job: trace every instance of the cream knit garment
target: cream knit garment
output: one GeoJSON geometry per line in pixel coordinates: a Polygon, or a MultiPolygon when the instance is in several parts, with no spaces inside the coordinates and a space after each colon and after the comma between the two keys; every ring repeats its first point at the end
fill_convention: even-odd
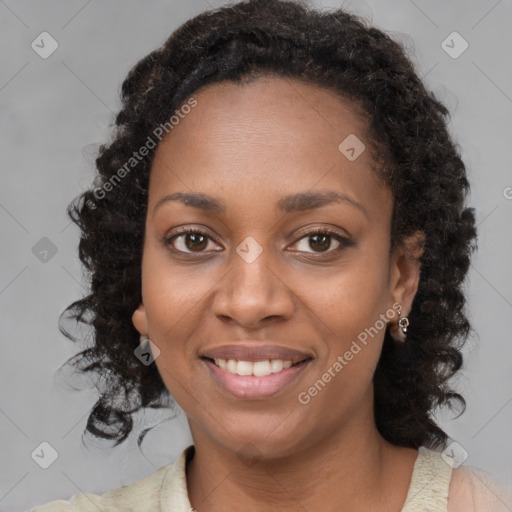
{"type": "MultiPolygon", "coordinates": [[[[483,473],[467,468],[452,469],[443,459],[440,453],[421,447],[415,464],[405,504],[400,512],[512,512],[512,497],[505,497],[504,491],[483,473]],[[448,497],[450,493],[450,499],[448,508],[448,497]]],[[[146,478],[100,495],[89,493],[74,494],[69,501],[57,500],[31,509],[29,512],[194,512],[188,499],[186,479],[186,463],[192,457],[194,448],[192,444],[184,450],[175,463],[161,468],[146,478]]]]}

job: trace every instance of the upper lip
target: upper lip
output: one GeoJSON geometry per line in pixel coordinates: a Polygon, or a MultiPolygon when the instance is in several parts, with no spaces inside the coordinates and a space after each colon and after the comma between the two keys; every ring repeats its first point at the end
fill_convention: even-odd
{"type": "Polygon", "coordinates": [[[289,361],[296,363],[313,357],[303,352],[293,349],[277,345],[267,344],[260,344],[256,345],[246,344],[229,344],[212,348],[205,350],[201,353],[201,357],[213,359],[238,360],[249,361],[253,362],[265,360],[278,360],[289,361]]]}

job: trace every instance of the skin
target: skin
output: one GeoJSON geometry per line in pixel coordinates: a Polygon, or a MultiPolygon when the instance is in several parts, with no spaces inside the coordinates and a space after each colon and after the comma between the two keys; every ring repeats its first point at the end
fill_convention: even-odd
{"type": "MultiPolygon", "coordinates": [[[[298,81],[266,76],[243,86],[227,82],[208,86],[195,94],[198,104],[159,144],[151,171],[142,268],[142,303],[133,315],[133,325],[161,349],[155,362],[169,391],[187,415],[196,451],[187,468],[187,487],[192,506],[200,512],[247,510],[301,510],[343,511],[400,510],[406,498],[417,450],[390,445],[377,431],[373,413],[373,375],[381,351],[385,329],[381,329],[325,387],[304,406],[297,399],[350,348],[352,341],[398,302],[407,316],[418,286],[421,233],[389,252],[393,197],[374,171],[369,149],[350,162],[337,147],[351,133],[365,143],[366,126],[351,104],[330,91],[298,81]],[[213,381],[199,354],[205,349],[249,339],[274,343],[312,354],[313,360],[296,382],[274,396],[260,400],[246,400],[229,395],[213,381]],[[286,194],[335,190],[362,205],[361,209],[344,200],[286,215],[276,204],[286,194]],[[202,192],[224,202],[225,212],[206,212],[179,201],[169,201],[154,209],[163,196],[177,192],[202,192]],[[248,264],[235,250],[250,235],[263,248],[259,258],[248,264]],[[345,245],[333,238],[322,241],[306,235],[311,229],[330,227],[352,242],[345,245]],[[198,240],[186,235],[165,243],[182,226],[203,228],[210,238],[198,240]],[[239,455],[250,446],[256,457],[250,461],[239,455]]],[[[387,327],[395,332],[398,317],[394,314],[387,327]]]]}

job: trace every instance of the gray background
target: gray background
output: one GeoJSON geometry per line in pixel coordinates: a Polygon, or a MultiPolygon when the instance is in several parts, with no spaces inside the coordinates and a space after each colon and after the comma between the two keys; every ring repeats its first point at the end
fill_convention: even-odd
{"type": "MultiPolygon", "coordinates": [[[[100,493],[140,479],[173,460],[191,440],[183,416],[162,423],[149,434],[140,453],[133,437],[114,451],[93,440],[81,445],[81,435],[96,394],[90,389],[75,391],[54,373],[78,348],[59,333],[56,320],[63,309],[83,294],[82,274],[77,255],[78,232],[64,214],[67,204],[91,183],[96,146],[108,139],[110,123],[119,107],[119,91],[122,80],[134,63],[163,42],[173,30],[190,17],[206,9],[226,3],[209,0],[151,1],[76,0],[70,1],[0,0],[1,27],[3,53],[0,74],[2,184],[0,192],[0,220],[2,232],[0,283],[0,309],[2,313],[2,335],[0,427],[2,455],[0,469],[0,509],[15,511],[84,491],[100,493]],[[30,46],[43,30],[49,32],[60,46],[48,59],[42,59],[30,46]],[[58,457],[48,469],[42,469],[30,455],[45,440],[57,451],[58,457]],[[32,250],[42,237],[49,238],[58,251],[42,262],[32,250]]],[[[469,403],[465,415],[453,421],[448,413],[439,416],[443,428],[470,454],[466,462],[503,478],[512,477],[512,374],[511,370],[512,280],[509,270],[512,253],[510,226],[512,207],[511,143],[512,69],[510,65],[512,0],[464,1],[376,0],[343,4],[404,42],[426,83],[449,108],[453,116],[450,125],[468,168],[472,189],[470,204],[476,207],[479,226],[479,251],[473,261],[467,287],[472,322],[476,332],[466,344],[465,370],[455,383],[469,403]],[[440,43],[455,30],[469,43],[469,48],[455,60],[444,51],[440,43]]],[[[165,413],[139,416],[136,428],[170,417],[165,413]]],[[[342,2],[317,2],[313,5],[335,7],[342,2]]]]}

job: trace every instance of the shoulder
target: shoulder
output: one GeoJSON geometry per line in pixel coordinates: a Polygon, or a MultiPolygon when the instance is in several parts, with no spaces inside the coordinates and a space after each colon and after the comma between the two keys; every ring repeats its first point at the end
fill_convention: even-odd
{"type": "Polygon", "coordinates": [[[68,500],[58,500],[47,503],[31,509],[30,512],[98,512],[99,509],[103,512],[126,511],[148,512],[159,509],[162,484],[166,474],[173,465],[163,466],[154,473],[136,482],[99,495],[90,493],[78,493],[74,495],[68,500]]]}
{"type": "Polygon", "coordinates": [[[423,512],[427,510],[434,512],[446,512],[449,485],[452,471],[451,466],[444,461],[440,453],[428,449],[424,447],[420,447],[417,455],[412,474],[409,488],[404,506],[401,512],[423,512]]]}
{"type": "Polygon", "coordinates": [[[440,452],[431,450],[421,447],[414,467],[409,490],[402,512],[422,512],[426,510],[438,512],[512,512],[512,493],[511,482],[505,486],[483,471],[466,465],[454,468],[453,459],[440,452]]]}
{"type": "Polygon", "coordinates": [[[509,512],[512,508],[512,489],[509,484],[508,488],[490,475],[484,471],[468,466],[460,466],[452,471],[452,476],[450,481],[447,512],[509,512]]]}

